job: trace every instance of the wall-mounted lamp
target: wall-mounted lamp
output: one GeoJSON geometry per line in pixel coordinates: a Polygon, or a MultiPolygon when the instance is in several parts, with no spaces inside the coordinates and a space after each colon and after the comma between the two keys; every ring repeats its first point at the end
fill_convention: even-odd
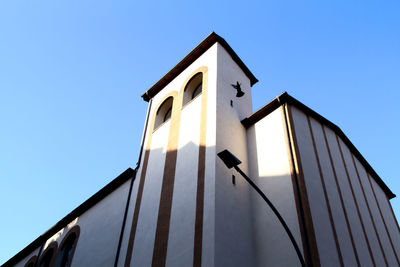
{"type": "Polygon", "coordinates": [[[264,200],[272,210],[284,228],[290,239],[296,251],[298,257],[301,263],[302,267],[306,267],[306,265],[300,250],[291,232],[286,223],[278,211],[266,196],[248,176],[237,166],[242,162],[238,158],[234,156],[231,152],[227,150],[223,150],[217,154],[220,159],[224,162],[228,169],[234,168],[238,172],[239,172],[244,179],[251,185],[264,200]]]}

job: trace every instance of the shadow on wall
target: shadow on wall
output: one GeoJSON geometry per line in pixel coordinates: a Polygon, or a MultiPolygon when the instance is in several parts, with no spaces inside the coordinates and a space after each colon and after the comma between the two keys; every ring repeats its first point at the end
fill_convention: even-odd
{"type": "MultiPolygon", "coordinates": [[[[198,207],[204,199],[204,168],[199,169],[199,153],[205,153],[205,147],[200,147],[190,141],[178,150],[168,150],[164,147],[154,144],[157,148],[144,151],[144,156],[141,165],[144,169],[136,181],[138,189],[138,197],[135,205],[127,257],[126,261],[131,261],[131,265],[148,266],[155,262],[164,262],[168,265],[181,266],[193,265],[194,257],[198,257],[196,250],[200,241],[200,249],[202,240],[198,240],[199,236],[195,228],[203,228],[198,224],[200,211],[198,207]],[[133,255],[128,255],[131,250],[133,255]],[[167,167],[164,162],[168,162],[167,167]]],[[[162,131],[166,125],[156,131],[162,131]]]]}
{"type": "MultiPolygon", "coordinates": [[[[257,266],[301,266],[295,250],[286,232],[274,213],[256,191],[251,188],[250,195],[250,203],[252,214],[252,227],[256,251],[257,262],[257,266]]],[[[264,176],[257,178],[250,177],[269,199],[277,209],[287,224],[295,239],[301,251],[303,251],[296,207],[293,192],[290,175],[280,175],[278,176],[264,176]]]]}
{"type": "MultiPolygon", "coordinates": [[[[132,247],[131,263],[137,265],[150,265],[154,262],[165,261],[167,265],[176,266],[193,265],[193,261],[207,263],[207,256],[216,253],[233,253],[229,258],[238,262],[247,257],[256,257],[259,267],[268,262],[271,266],[281,266],[283,261],[297,266],[297,256],[286,233],[273,213],[260,197],[236,171],[227,169],[216,155],[215,146],[204,147],[193,141],[181,142],[178,150],[167,150],[163,146],[144,151],[142,166],[146,166],[145,175],[141,175],[136,181],[141,198],[135,212],[131,235],[132,247]],[[214,164],[218,171],[206,174],[208,164],[214,164]],[[232,184],[232,174],[236,175],[236,183],[232,184]],[[162,162],[169,162],[171,166],[164,166],[162,162]],[[251,224],[252,229],[243,229],[251,224]],[[243,249],[243,244],[250,247],[243,249]]],[[[290,176],[265,176],[254,180],[263,190],[282,214],[294,234],[298,244],[301,244],[290,176]]]]}
{"type": "MultiPolygon", "coordinates": [[[[255,127],[250,127],[247,131],[247,133],[249,176],[270,200],[277,209],[287,224],[302,252],[303,250],[293,186],[288,155],[287,145],[284,139],[286,135],[283,128],[275,128],[268,132],[268,136],[256,134],[255,127]],[[268,150],[257,151],[266,146],[268,150]],[[264,138],[269,138],[268,142],[265,142],[264,138]]],[[[272,211],[260,196],[251,188],[250,195],[250,205],[252,217],[252,227],[256,251],[257,262],[257,266],[301,266],[295,250],[288,236],[283,227],[272,211]]]]}

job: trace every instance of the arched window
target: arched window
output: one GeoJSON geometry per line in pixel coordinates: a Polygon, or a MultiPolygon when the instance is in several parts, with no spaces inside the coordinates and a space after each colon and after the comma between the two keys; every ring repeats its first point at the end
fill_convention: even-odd
{"type": "Polygon", "coordinates": [[[69,266],[69,264],[72,258],[72,253],[74,242],[76,238],[76,235],[74,234],[69,236],[64,245],[59,252],[57,256],[57,267],[65,267],[69,266]]]}
{"type": "Polygon", "coordinates": [[[164,114],[163,122],[164,122],[171,118],[172,110],[172,105],[167,111],[165,115],[164,114]]]}
{"type": "Polygon", "coordinates": [[[53,265],[55,253],[57,248],[57,243],[55,242],[51,242],[53,243],[50,243],[40,258],[38,265],[40,267],[49,267],[53,265]]]}
{"type": "Polygon", "coordinates": [[[157,111],[155,120],[154,129],[156,129],[162,124],[170,119],[172,114],[173,97],[168,97],[160,106],[157,111]]]}
{"type": "Polygon", "coordinates": [[[80,231],[80,227],[76,225],[68,232],[61,243],[57,254],[56,267],[69,267],[71,264],[73,255],[75,250],[79,235],[80,231]]]}
{"type": "Polygon", "coordinates": [[[53,249],[49,250],[46,254],[45,253],[39,263],[39,266],[42,267],[46,267],[50,266],[50,264],[52,260],[54,254],[54,250],[53,249]]]}
{"type": "Polygon", "coordinates": [[[202,90],[203,75],[202,73],[198,73],[192,77],[189,81],[185,87],[184,92],[183,101],[183,105],[187,104],[189,102],[196,97],[201,94],[202,90]]]}

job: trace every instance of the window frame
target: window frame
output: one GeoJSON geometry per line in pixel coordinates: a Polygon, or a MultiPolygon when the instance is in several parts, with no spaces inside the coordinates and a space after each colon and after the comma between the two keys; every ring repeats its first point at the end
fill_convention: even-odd
{"type": "Polygon", "coordinates": [[[37,266],[40,266],[41,262],[49,251],[52,250],[53,250],[52,256],[51,258],[48,266],[51,267],[53,267],[55,263],[56,256],[58,251],[58,245],[56,241],[52,241],[41,254],[39,259],[37,263],[37,266]]]}
{"type": "Polygon", "coordinates": [[[185,85],[184,88],[182,103],[182,108],[183,108],[193,101],[193,100],[202,95],[203,92],[204,74],[201,70],[193,75],[192,75],[185,85]],[[196,85],[191,88],[189,88],[199,76],[200,76],[200,80],[199,84],[196,85]],[[201,89],[200,92],[195,95],[194,94],[201,85],[201,89]]]}
{"type": "Polygon", "coordinates": [[[174,96],[168,96],[167,99],[166,97],[158,107],[156,111],[154,121],[153,132],[154,132],[159,128],[166,123],[171,120],[172,116],[175,98],[174,96]],[[162,111],[163,107],[170,101],[171,101],[171,106],[166,108],[166,112],[162,111]],[[167,118],[166,118],[168,113],[171,109],[171,116],[170,116],[167,118]]]}
{"type": "Polygon", "coordinates": [[[55,258],[54,264],[57,265],[58,263],[59,256],[62,256],[61,252],[62,252],[63,247],[68,240],[68,239],[71,235],[75,234],[75,238],[72,245],[71,253],[69,261],[67,263],[66,267],[70,267],[73,259],[76,248],[80,234],[80,229],[79,225],[75,225],[70,229],[64,237],[59,246],[58,245],[57,255],[55,258]]]}

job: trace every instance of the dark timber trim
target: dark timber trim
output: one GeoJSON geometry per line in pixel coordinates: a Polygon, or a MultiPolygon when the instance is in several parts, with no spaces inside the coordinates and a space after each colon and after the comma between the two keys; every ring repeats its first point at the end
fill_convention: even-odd
{"type": "MultiPolygon", "coordinates": [[[[123,221],[121,228],[120,238],[119,241],[114,264],[115,267],[119,264],[118,263],[120,255],[120,251],[122,244],[123,239],[123,235],[125,231],[126,220],[127,218],[129,208],[129,204],[131,200],[131,196],[134,182],[134,179],[132,179],[127,199],[123,221]]],[[[152,102],[152,100],[150,100],[148,108],[145,122],[145,126],[141,142],[141,146],[138,159],[135,170],[136,173],[138,169],[139,169],[143,152],[144,148],[144,142],[146,138],[147,134],[147,129],[151,110],[152,102]]]]}
{"type": "Polygon", "coordinates": [[[201,107],[200,128],[199,152],[198,155],[198,167],[197,180],[196,201],[195,226],[193,253],[193,267],[201,267],[202,263],[203,230],[204,208],[205,175],[206,153],[207,120],[208,86],[208,69],[203,69],[203,91],[201,95],[202,99],[201,107]]]}
{"type": "Polygon", "coordinates": [[[387,226],[382,212],[381,209],[379,202],[376,196],[375,190],[370,179],[369,180],[369,176],[368,178],[373,194],[374,198],[376,202],[379,212],[380,215],[387,235],[390,242],[390,244],[397,262],[397,263],[400,267],[400,262],[396,251],[394,247],[392,239],[387,226]]]}
{"type": "MultiPolygon", "coordinates": [[[[315,154],[318,167],[318,169],[323,190],[325,201],[327,205],[330,223],[334,238],[336,248],[338,256],[340,263],[341,266],[344,267],[344,264],[337,233],[336,228],[333,217],[330,203],[324,179],[325,179],[322,170],[320,162],[318,150],[317,149],[313,131],[312,128],[311,121],[309,116],[307,116],[308,124],[312,140],[314,152],[315,154]]],[[[322,129],[323,125],[319,124],[321,127],[321,131],[322,129]]]]}
{"type": "Polygon", "coordinates": [[[138,169],[140,165],[144,148],[144,142],[147,135],[147,131],[149,120],[152,104],[153,101],[151,100],[150,99],[149,104],[146,118],[143,135],[142,137],[141,146],[138,159],[135,170],[139,170],[138,169]]]}
{"type": "MultiPolygon", "coordinates": [[[[341,190],[337,175],[335,166],[334,164],[332,155],[324,126],[322,126],[325,142],[329,157],[330,162],[334,176],[335,181],[337,188],[341,204],[342,209],[344,214],[347,228],[350,237],[353,250],[356,261],[358,266],[361,267],[357,250],[356,249],[354,240],[353,236],[348,217],[345,205],[344,204],[343,196],[341,190]]],[[[336,138],[336,133],[335,136],[336,138]]]]}
{"type": "Polygon", "coordinates": [[[129,204],[130,202],[134,179],[132,179],[130,185],[126,203],[123,220],[121,227],[120,237],[119,240],[117,249],[116,254],[114,265],[116,267],[118,266],[118,264],[120,253],[123,237],[123,236],[125,229],[126,221],[129,208],[129,204]]]}
{"type": "Polygon", "coordinates": [[[310,258],[307,263],[308,266],[319,267],[321,266],[320,261],[318,249],[316,242],[315,236],[315,232],[312,219],[307,190],[305,182],[304,173],[302,167],[301,158],[300,156],[295,127],[291,110],[291,106],[287,106],[287,112],[289,124],[289,131],[291,135],[292,142],[293,148],[294,154],[293,152],[295,162],[296,172],[298,179],[298,183],[301,203],[304,213],[304,217],[305,227],[308,244],[308,249],[310,258]]]}
{"type": "MultiPolygon", "coordinates": [[[[152,261],[152,267],[161,266],[165,266],[166,263],[167,253],[169,232],[171,215],[173,195],[176,169],[177,153],[180,129],[181,108],[182,110],[181,99],[182,98],[175,96],[173,100],[171,119],[169,129],[167,149],[165,159],[163,175],[157,220],[152,261]]],[[[179,95],[180,97],[182,95],[183,91],[182,89],[179,95]]],[[[170,92],[173,94],[177,94],[177,92],[170,92]]]]}
{"type": "Polygon", "coordinates": [[[353,187],[348,170],[344,157],[342,148],[340,144],[340,140],[336,134],[336,139],[344,168],[351,192],[352,196],[356,209],[357,213],[362,229],[364,237],[366,241],[370,257],[374,266],[376,266],[376,263],[371,249],[369,240],[367,236],[364,224],[362,219],[361,214],[359,207],[359,205],[356,198],[353,187]]]}
{"type": "Polygon", "coordinates": [[[295,162],[292,142],[289,128],[286,107],[287,109],[287,105],[282,105],[282,114],[284,126],[284,130],[286,135],[285,141],[286,141],[288,156],[290,160],[290,165],[289,163],[290,168],[292,184],[297,214],[302,245],[304,258],[308,264],[311,258],[309,250],[308,242],[306,234],[306,229],[304,217],[304,212],[301,203],[300,193],[299,191],[298,178],[296,172],[295,162]]]}
{"type": "MultiPolygon", "coordinates": [[[[355,162],[354,155],[351,155],[352,157],[353,162],[358,178],[362,191],[364,198],[364,200],[366,204],[374,230],[375,235],[379,245],[382,256],[385,262],[386,266],[389,266],[387,260],[380,238],[380,237],[378,234],[377,230],[373,217],[368,200],[366,196],[365,190],[360,177],[358,169],[355,162]]],[[[369,179],[368,176],[367,172],[366,175],[366,179],[369,179]]]]}
{"type": "MultiPolygon", "coordinates": [[[[159,103],[154,110],[151,116],[151,120],[149,125],[149,129],[144,137],[143,142],[146,142],[146,147],[143,160],[143,163],[140,175],[140,179],[136,196],[136,200],[135,205],[129,237],[128,241],[127,252],[125,260],[124,265],[126,267],[130,266],[135,240],[136,233],[138,222],[139,215],[141,207],[141,204],[148,166],[151,147],[152,142],[152,138],[157,111],[167,98],[173,97],[173,109],[177,109],[174,104],[176,100],[177,93],[174,91],[164,96],[164,97],[159,103]]],[[[177,111],[173,111],[173,115],[174,113],[177,111]]],[[[151,112],[151,110],[148,111],[151,112]]]]}
{"type": "Polygon", "coordinates": [[[128,243],[127,250],[127,252],[124,265],[125,267],[130,266],[130,264],[134,242],[138,220],[143,191],[148,160],[150,151],[146,150],[145,152],[142,170],[141,172],[136,199],[135,207],[133,216],[132,221],[128,243]]]}
{"type": "Polygon", "coordinates": [[[242,124],[247,128],[251,127],[253,125],[285,103],[292,105],[299,109],[306,114],[310,116],[318,121],[322,124],[327,126],[331,129],[338,135],[360,162],[385,193],[390,200],[396,196],[387,186],[375,171],[357,149],[337,125],[336,125],[319,114],[300,102],[288,94],[289,93],[284,92],[273,100],[248,117],[242,120],[242,124]]]}

